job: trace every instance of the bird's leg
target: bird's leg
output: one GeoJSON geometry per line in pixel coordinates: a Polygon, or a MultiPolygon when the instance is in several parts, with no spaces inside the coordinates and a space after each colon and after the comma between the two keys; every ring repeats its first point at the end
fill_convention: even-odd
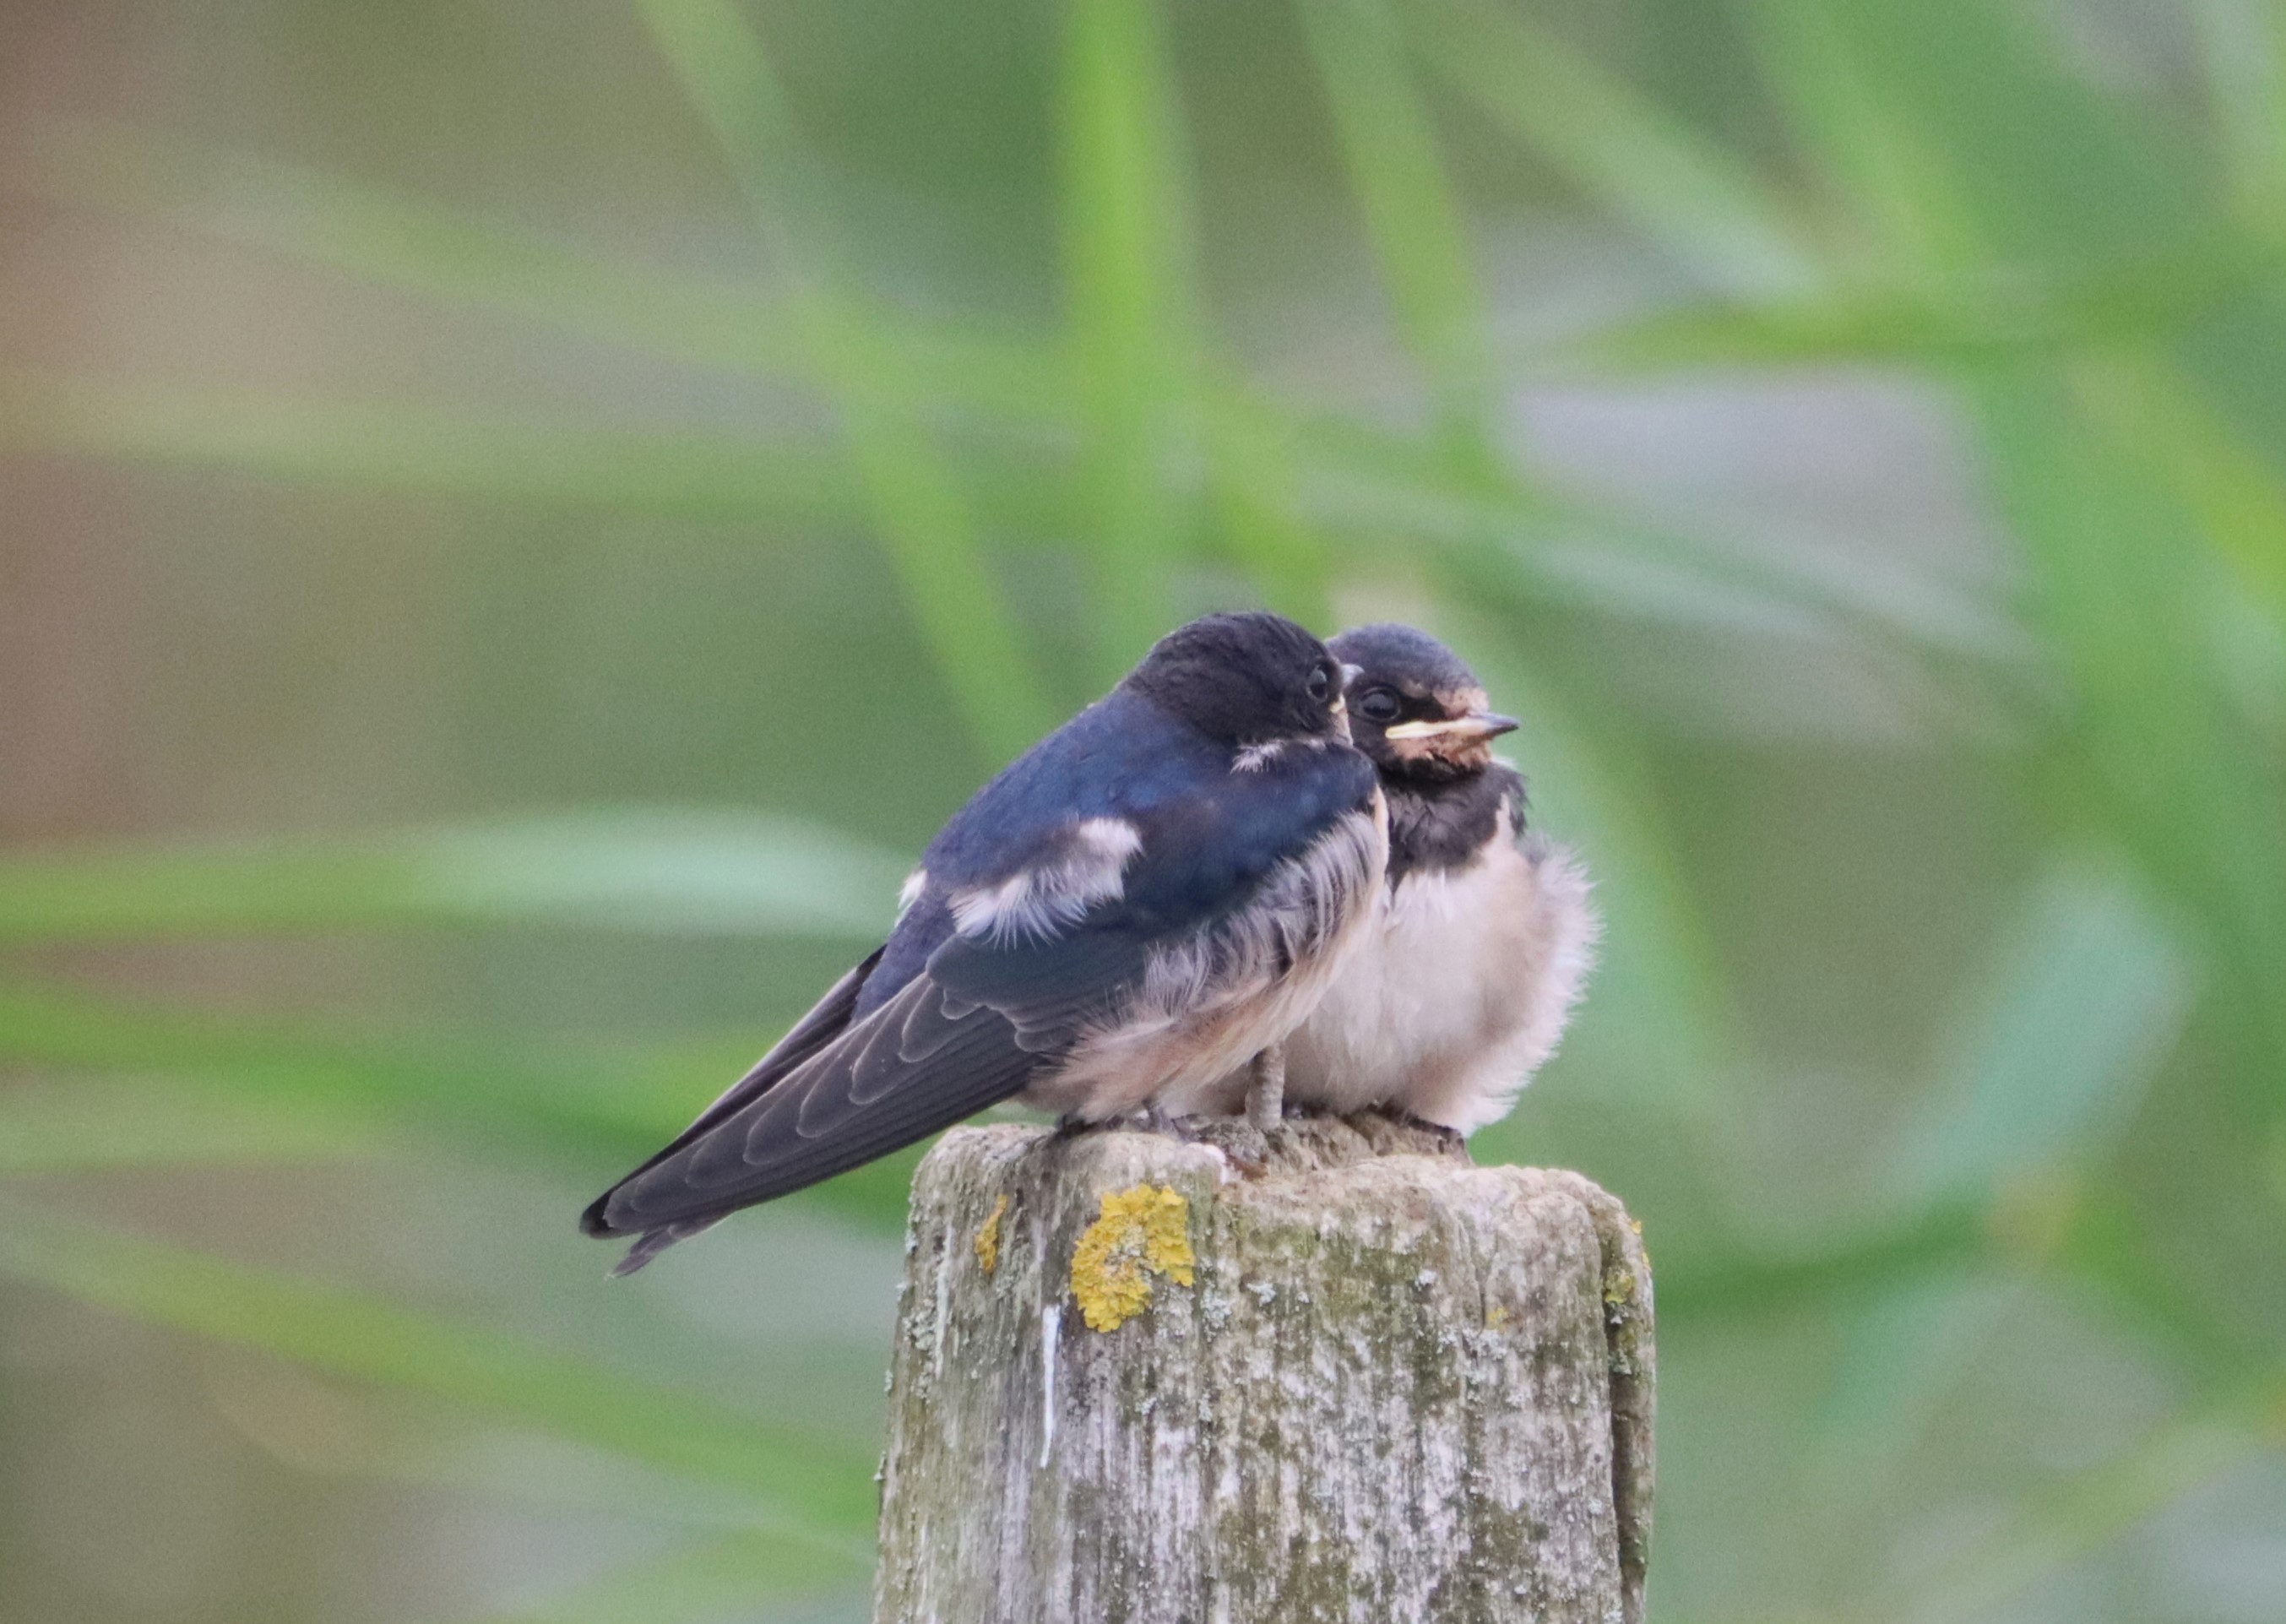
{"type": "Polygon", "coordinates": [[[1286,1064],[1282,1041],[1268,1046],[1256,1055],[1250,1063],[1250,1078],[1245,1102],[1245,1116],[1249,1124],[1265,1135],[1276,1131],[1282,1123],[1286,1064]]]}

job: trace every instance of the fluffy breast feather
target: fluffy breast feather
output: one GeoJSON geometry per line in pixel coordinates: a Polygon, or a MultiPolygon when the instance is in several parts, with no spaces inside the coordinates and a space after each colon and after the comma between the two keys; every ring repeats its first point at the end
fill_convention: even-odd
{"type": "Polygon", "coordinates": [[[1504,1114],[1530,1076],[1555,1050],[1590,969],[1599,928],[1585,871],[1570,852],[1533,838],[1519,844],[1502,834],[1464,866],[1411,871],[1396,882],[1379,925],[1344,964],[1319,1006],[1288,1042],[1288,1099],[1342,1112],[1385,1104],[1467,1133],[1504,1114]]]}
{"type": "Polygon", "coordinates": [[[1155,952],[1141,985],[1123,1007],[1077,1045],[1065,1067],[1026,1091],[1027,1104],[1101,1120],[1151,1103],[1174,1115],[1234,1108],[1243,1086],[1243,1067],[1260,1050],[1286,1038],[1318,1002],[1347,958],[1372,934],[1385,899],[1386,812],[1377,788],[1370,808],[1343,815],[1304,852],[1277,866],[1244,905],[1155,952]]]}

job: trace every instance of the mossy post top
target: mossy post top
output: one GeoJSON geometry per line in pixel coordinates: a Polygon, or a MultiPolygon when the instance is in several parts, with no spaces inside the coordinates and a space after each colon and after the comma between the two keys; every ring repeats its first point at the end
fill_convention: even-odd
{"type": "Polygon", "coordinates": [[[1382,1121],[1289,1123],[1253,1177],[1215,1146],[1125,1131],[1064,1137],[1019,1125],[963,1129],[945,1137],[918,1171],[890,1384],[876,1624],[939,1619],[1127,1620],[1539,1620],[1630,1624],[1639,1620],[1651,1508],[1653,1354],[1651,1272],[1639,1238],[1617,1201],[1576,1173],[1475,1165],[1441,1138],[1382,1121]]]}

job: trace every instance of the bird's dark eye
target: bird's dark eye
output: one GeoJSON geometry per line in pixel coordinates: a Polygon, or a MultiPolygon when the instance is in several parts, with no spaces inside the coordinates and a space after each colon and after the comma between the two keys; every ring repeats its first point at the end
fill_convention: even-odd
{"type": "Polygon", "coordinates": [[[1398,698],[1387,689],[1375,689],[1360,697],[1355,702],[1355,708],[1359,715],[1374,723],[1384,723],[1394,721],[1399,715],[1401,707],[1398,698]]]}
{"type": "Polygon", "coordinates": [[[1321,705],[1328,702],[1332,690],[1332,676],[1325,667],[1321,666],[1312,671],[1306,683],[1306,691],[1312,701],[1321,705]]]}

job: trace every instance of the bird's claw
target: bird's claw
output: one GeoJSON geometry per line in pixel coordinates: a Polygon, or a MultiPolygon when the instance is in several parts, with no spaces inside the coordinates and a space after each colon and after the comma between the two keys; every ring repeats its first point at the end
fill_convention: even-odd
{"type": "Polygon", "coordinates": [[[1196,1142],[1201,1135],[1196,1117],[1175,1115],[1153,1105],[1145,1107],[1135,1117],[1135,1125],[1143,1131],[1155,1133],[1186,1143],[1196,1142]]]}
{"type": "Polygon", "coordinates": [[[1376,1113],[1396,1126],[1431,1137],[1435,1142],[1439,1155],[1465,1155],[1467,1141],[1465,1134],[1449,1125],[1433,1122],[1398,1107],[1385,1106],[1376,1108],[1376,1113]]]}

